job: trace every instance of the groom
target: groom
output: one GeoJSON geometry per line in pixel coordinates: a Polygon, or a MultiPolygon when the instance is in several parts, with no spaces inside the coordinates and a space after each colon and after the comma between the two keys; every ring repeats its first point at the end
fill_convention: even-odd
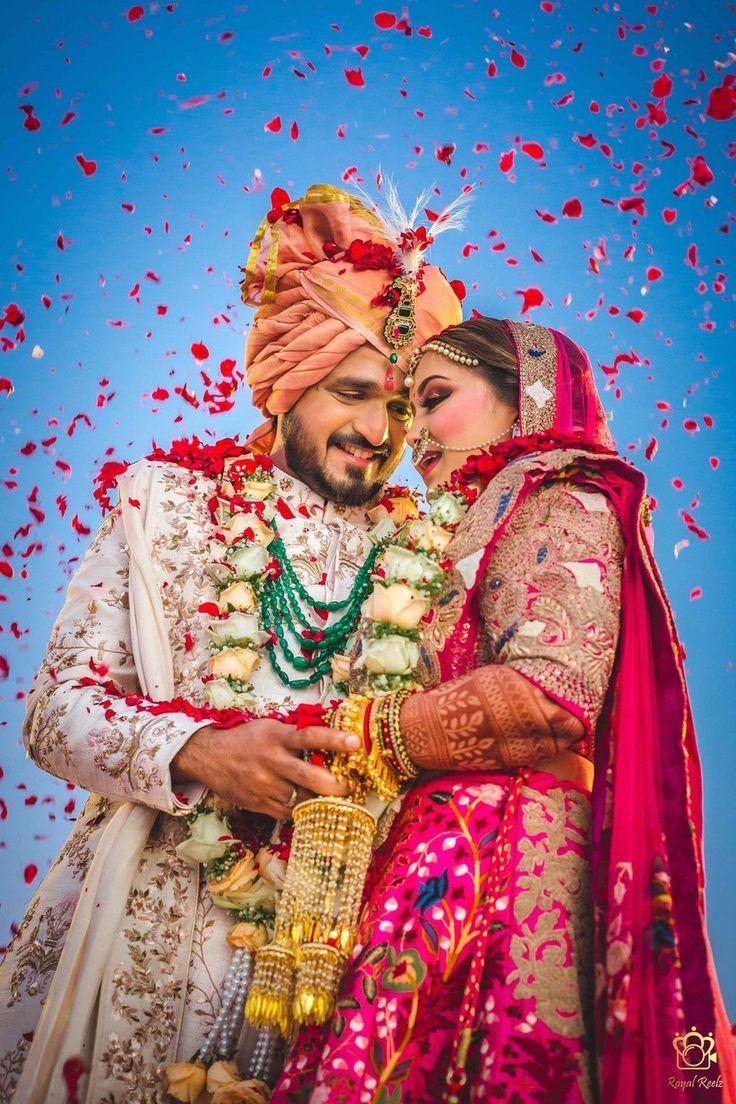
{"type": "MultiPolygon", "coordinates": [[[[287,818],[299,788],[317,794],[337,793],[334,777],[300,758],[302,749],[344,747],[341,733],[262,720],[226,729],[210,726],[201,711],[209,660],[202,607],[212,603],[212,585],[206,570],[214,533],[209,507],[218,489],[213,460],[234,450],[225,442],[205,447],[195,440],[128,467],[118,478],[120,504],[108,515],[73,580],[28,702],[24,736],[28,754],[40,767],[91,792],[73,831],[33,900],[0,970],[0,1104],[65,1104],[73,1087],[84,1104],[162,1104],[167,1100],[165,1067],[195,1055],[217,1016],[230,954],[230,915],[212,902],[201,868],[182,861],[175,848],[187,837],[186,815],[208,790],[249,812],[287,818]]],[[[280,507],[277,530],[311,616],[323,603],[347,602],[371,546],[367,513],[399,459],[411,414],[402,371],[412,347],[460,319],[459,299],[438,269],[425,264],[417,281],[397,271],[392,234],[358,200],[335,188],[318,184],[297,202],[278,192],[254,240],[243,280],[243,300],[257,308],[245,356],[254,403],[269,419],[248,440],[252,453],[270,454],[280,507]]],[[[279,645],[264,649],[250,678],[256,711],[263,716],[331,696],[331,679],[305,679],[279,645]]],[[[244,1031],[233,1056],[244,1074],[248,1056],[244,1031]]]]}

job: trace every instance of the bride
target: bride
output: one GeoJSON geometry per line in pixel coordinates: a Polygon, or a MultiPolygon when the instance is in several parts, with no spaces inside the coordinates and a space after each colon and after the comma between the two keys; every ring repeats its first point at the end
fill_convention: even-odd
{"type": "Polygon", "coordinates": [[[648,537],[651,520],[643,475],[614,451],[587,355],[565,335],[538,325],[479,317],[448,329],[414,353],[407,380],[416,415],[407,439],[439,520],[451,520],[452,502],[470,504],[443,554],[452,562],[447,584],[421,625],[421,690],[402,698],[396,728],[416,776],[371,867],[359,931],[333,1016],[325,1026],[301,1028],[273,1094],[272,1104],[459,1104],[472,1101],[641,1104],[736,1101],[736,1073],[729,1031],[705,927],[700,770],[679,645],[648,537]]]}

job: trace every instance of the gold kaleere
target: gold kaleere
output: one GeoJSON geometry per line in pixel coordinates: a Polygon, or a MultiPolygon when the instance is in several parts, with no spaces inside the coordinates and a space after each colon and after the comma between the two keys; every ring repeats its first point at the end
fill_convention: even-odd
{"type": "Polygon", "coordinates": [[[344,967],[355,941],[359,912],[377,821],[363,806],[343,798],[319,797],[295,807],[292,846],[277,915],[273,943],[256,951],[254,974],[246,1008],[247,1017],[255,1027],[274,1026],[285,1036],[303,1023],[324,1023],[331,1014],[344,967]]]}
{"type": "Polygon", "coordinates": [[[256,951],[254,972],[246,1005],[246,1016],[254,1027],[276,1027],[282,1036],[290,1036],[293,1026],[293,1000],[295,973],[295,954],[290,948],[277,941],[276,934],[273,942],[256,951]]]}
{"type": "Polygon", "coordinates": [[[319,797],[301,803],[293,810],[294,829],[285,879],[277,911],[273,943],[256,951],[254,974],[246,1008],[248,1019],[257,1027],[275,1026],[284,1036],[303,1023],[322,1024],[331,1016],[343,972],[357,935],[358,919],[377,821],[362,803],[371,788],[384,800],[393,800],[400,791],[399,774],[383,756],[380,741],[366,738],[365,723],[372,699],[357,694],[341,702],[332,715],[331,726],[360,735],[363,744],[357,751],[335,756],[331,766],[333,773],[348,780],[349,798],[319,797]]]}

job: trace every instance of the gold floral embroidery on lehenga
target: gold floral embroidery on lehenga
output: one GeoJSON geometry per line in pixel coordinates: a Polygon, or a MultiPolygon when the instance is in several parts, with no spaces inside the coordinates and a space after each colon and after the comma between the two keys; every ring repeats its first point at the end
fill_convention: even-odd
{"type": "Polygon", "coordinates": [[[429,622],[423,629],[420,647],[420,660],[417,671],[422,687],[435,687],[440,681],[440,667],[438,657],[448,639],[456,627],[462,612],[466,596],[466,588],[461,574],[454,568],[446,576],[443,591],[433,604],[429,622]]]}
{"type": "Polygon", "coordinates": [[[514,917],[523,935],[512,938],[510,952],[516,968],[509,980],[514,983],[514,998],[534,998],[536,1016],[553,1031],[566,1037],[583,1035],[581,1001],[584,1010],[588,1008],[592,999],[592,979],[585,968],[592,955],[592,910],[590,902],[589,865],[587,857],[570,846],[572,842],[582,849],[589,845],[591,809],[589,797],[577,790],[553,787],[545,794],[525,786],[521,791],[528,800],[522,803],[522,830],[517,846],[522,855],[517,865],[519,889],[514,900],[514,917]],[[567,917],[567,925],[559,927],[561,917],[567,917]]]}

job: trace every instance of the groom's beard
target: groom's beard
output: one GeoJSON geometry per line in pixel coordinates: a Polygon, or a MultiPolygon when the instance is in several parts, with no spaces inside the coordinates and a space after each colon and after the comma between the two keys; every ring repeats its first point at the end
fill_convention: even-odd
{"type": "Polygon", "coordinates": [[[320,461],[317,444],[304,423],[293,410],[283,414],[282,431],[285,457],[290,470],[317,494],[339,505],[356,506],[367,504],[379,495],[384,484],[400,462],[401,454],[392,457],[389,445],[376,448],[357,435],[337,432],[329,437],[326,444],[326,452],[331,445],[350,444],[375,451],[381,461],[377,474],[371,478],[360,468],[350,469],[343,475],[330,472],[326,461],[320,461]]]}

